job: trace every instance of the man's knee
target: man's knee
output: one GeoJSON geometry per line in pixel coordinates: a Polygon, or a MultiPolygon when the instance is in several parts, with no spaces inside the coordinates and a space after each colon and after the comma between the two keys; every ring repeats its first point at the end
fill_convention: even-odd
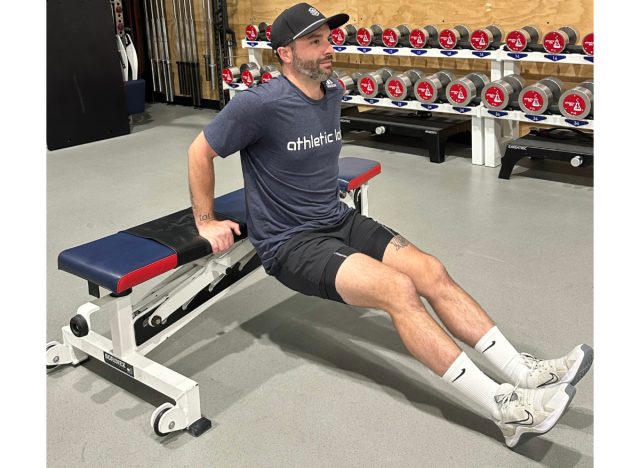
{"type": "Polygon", "coordinates": [[[416,301],[420,301],[418,292],[415,284],[410,276],[394,269],[387,280],[387,288],[385,288],[382,299],[385,304],[385,309],[389,312],[396,310],[406,310],[407,305],[413,305],[416,301]]]}
{"type": "Polygon", "coordinates": [[[443,263],[436,257],[425,253],[422,260],[423,266],[423,273],[430,287],[435,288],[441,287],[450,284],[451,279],[443,263]]]}

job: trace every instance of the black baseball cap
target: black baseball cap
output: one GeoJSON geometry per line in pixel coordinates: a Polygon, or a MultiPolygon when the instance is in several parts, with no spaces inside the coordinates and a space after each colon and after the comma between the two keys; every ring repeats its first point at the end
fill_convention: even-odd
{"type": "Polygon", "coordinates": [[[307,3],[299,3],[283,11],[274,21],[271,27],[271,46],[274,51],[298,38],[311,33],[325,24],[332,30],[346,23],[349,19],[349,15],[342,13],[337,14],[327,18],[315,8],[307,3]]]}

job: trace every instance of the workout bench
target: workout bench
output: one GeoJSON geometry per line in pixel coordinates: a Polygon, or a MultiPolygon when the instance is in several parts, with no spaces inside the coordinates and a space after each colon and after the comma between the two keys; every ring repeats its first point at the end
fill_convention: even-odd
{"type": "MultiPolygon", "coordinates": [[[[201,414],[198,383],[144,356],[234,289],[239,280],[262,265],[247,236],[245,195],[243,188],[215,198],[216,218],[234,220],[241,226],[241,234],[229,250],[212,256],[209,242],[198,235],[191,208],[186,209],[130,229],[61,252],[58,258],[58,268],[87,280],[90,294],[97,298],[80,306],[68,325],[62,328],[63,343],[53,341],[46,344],[46,361],[48,372],[63,364],[77,365],[91,356],[163,394],[174,402],[161,404],[151,415],[151,425],[158,437],[185,429],[196,438],[211,427],[211,421],[201,414]],[[132,288],[175,268],[173,273],[159,283],[135,305],[131,301],[132,288]],[[98,311],[109,315],[111,340],[91,329],[91,318],[98,311]],[[100,287],[111,293],[100,298],[100,287]]],[[[347,157],[339,159],[340,169],[337,183],[340,198],[363,214],[368,215],[368,181],[382,171],[379,162],[360,158],[347,157]]]]}

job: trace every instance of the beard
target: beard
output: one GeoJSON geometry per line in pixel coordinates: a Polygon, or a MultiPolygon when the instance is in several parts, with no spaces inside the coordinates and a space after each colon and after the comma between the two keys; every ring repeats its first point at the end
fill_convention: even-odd
{"type": "Polygon", "coordinates": [[[294,69],[298,72],[306,76],[315,81],[324,81],[331,77],[333,70],[326,72],[320,68],[320,62],[333,58],[330,55],[317,60],[302,60],[293,52],[293,60],[292,64],[294,69]]]}

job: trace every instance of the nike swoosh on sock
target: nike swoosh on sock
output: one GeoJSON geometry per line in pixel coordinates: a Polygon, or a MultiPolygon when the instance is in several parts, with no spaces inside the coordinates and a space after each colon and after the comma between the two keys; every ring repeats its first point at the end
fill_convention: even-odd
{"type": "Polygon", "coordinates": [[[462,372],[450,383],[453,383],[461,377],[463,376],[466,371],[466,368],[464,368],[460,371],[462,372]]]}
{"type": "Polygon", "coordinates": [[[494,339],[489,346],[482,351],[482,353],[484,353],[496,344],[496,342],[494,339]]]}

